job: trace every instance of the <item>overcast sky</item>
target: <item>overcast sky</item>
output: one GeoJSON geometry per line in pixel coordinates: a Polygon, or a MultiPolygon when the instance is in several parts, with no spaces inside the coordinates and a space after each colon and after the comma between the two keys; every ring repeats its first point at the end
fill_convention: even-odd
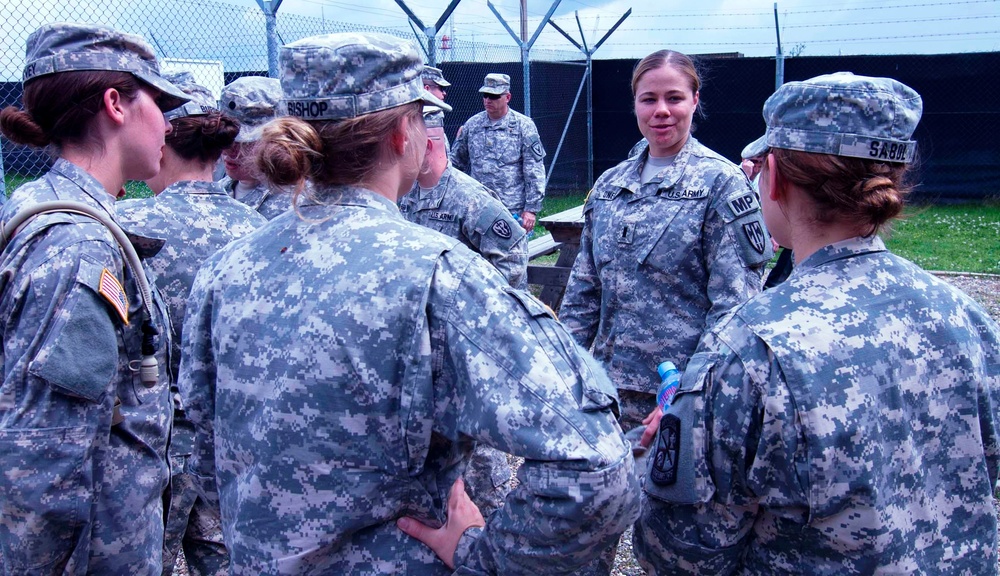
{"type": "MultiPolygon", "coordinates": [[[[220,60],[227,71],[267,70],[264,18],[255,0],[7,0],[0,0],[0,80],[20,80],[26,36],[39,25],[55,20],[96,22],[139,34],[151,39],[160,57],[220,60]]],[[[779,0],[778,11],[782,47],[787,56],[937,53],[1000,51],[1000,0],[841,0],[779,0]]],[[[561,0],[551,19],[579,42],[581,26],[590,48],[631,8],[631,14],[593,56],[597,58],[639,58],[663,47],[691,54],[739,53],[745,56],[774,56],[776,45],[774,2],[759,0],[706,0],[682,2],[644,0],[561,0]]],[[[285,42],[324,31],[345,30],[343,23],[393,29],[400,35],[414,38],[404,12],[393,0],[283,0],[278,13],[280,41],[285,42]]],[[[483,0],[462,0],[437,37],[451,37],[453,49],[438,51],[437,61],[518,61],[520,56],[516,44],[483,0]]],[[[565,60],[581,58],[580,52],[551,26],[545,26],[534,46],[532,59],[565,60]]],[[[408,6],[428,27],[436,23],[450,0],[407,0],[408,6]]],[[[527,0],[529,38],[553,5],[551,0],[527,0]]],[[[494,0],[494,5],[513,30],[520,32],[519,0],[494,0]]]]}
{"type": "MultiPolygon", "coordinates": [[[[926,53],[941,53],[1000,50],[1000,0],[935,1],[931,0],[846,0],[834,3],[827,0],[782,0],[777,3],[782,47],[786,53],[797,52],[803,55],[926,53]]],[[[747,56],[774,56],[776,45],[774,2],[757,0],[702,0],[698,2],[675,2],[644,0],[561,0],[552,19],[579,41],[580,32],[574,14],[578,13],[588,44],[592,46],[630,7],[633,12],[593,57],[598,58],[634,58],[667,46],[687,53],[739,52],[747,56]]],[[[386,27],[407,27],[406,16],[393,0],[285,0],[278,11],[386,27]]],[[[486,0],[462,0],[441,33],[463,40],[515,45],[488,7],[486,0]]],[[[433,25],[447,7],[448,0],[406,0],[406,4],[427,26],[433,25]]],[[[493,0],[493,4],[514,30],[520,32],[520,0],[493,0]]],[[[528,31],[530,37],[554,2],[550,0],[528,0],[528,31]]],[[[534,45],[539,48],[577,50],[555,30],[547,26],[534,45]]],[[[238,0],[253,6],[255,0],[238,0]]]]}

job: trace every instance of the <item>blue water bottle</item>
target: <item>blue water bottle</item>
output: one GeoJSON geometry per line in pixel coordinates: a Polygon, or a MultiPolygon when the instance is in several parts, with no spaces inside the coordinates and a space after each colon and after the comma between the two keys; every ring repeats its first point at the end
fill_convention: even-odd
{"type": "MultiPolygon", "coordinates": [[[[667,486],[675,483],[677,479],[680,435],[680,420],[675,414],[663,414],[660,421],[659,430],[655,444],[652,462],[650,468],[650,478],[653,483],[662,486],[667,486]]],[[[665,361],[656,368],[661,378],[661,383],[657,396],[657,403],[661,410],[665,412],[677,391],[680,383],[680,374],[673,362],[665,361]]]]}
{"type": "Polygon", "coordinates": [[[679,387],[680,381],[680,374],[675,365],[669,361],[665,361],[658,365],[657,371],[662,380],[657,395],[657,404],[662,412],[666,410],[679,387]]]}

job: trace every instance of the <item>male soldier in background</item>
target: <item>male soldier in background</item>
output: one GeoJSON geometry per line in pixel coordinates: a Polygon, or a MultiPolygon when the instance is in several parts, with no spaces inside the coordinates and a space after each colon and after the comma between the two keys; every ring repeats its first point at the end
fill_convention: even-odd
{"type": "Polygon", "coordinates": [[[237,79],[224,87],[221,96],[221,110],[240,121],[241,127],[235,143],[222,154],[227,176],[218,183],[237,200],[255,209],[269,220],[287,211],[291,206],[291,193],[280,189],[272,189],[259,179],[254,168],[253,150],[261,135],[263,125],[275,117],[277,104],[281,97],[280,82],[276,79],[257,76],[245,76],[237,79]]]}
{"type": "Polygon", "coordinates": [[[471,117],[460,130],[451,153],[451,160],[455,167],[469,174],[488,188],[497,192],[504,204],[520,221],[526,231],[531,232],[534,227],[537,213],[541,211],[545,184],[544,151],[534,122],[529,118],[509,108],[510,95],[510,77],[505,74],[488,74],[480,90],[485,110],[471,117]]]}
{"type": "MultiPolygon", "coordinates": [[[[444,79],[442,71],[437,68],[429,66],[424,66],[421,77],[424,85],[424,89],[444,102],[447,92],[445,88],[451,87],[451,83],[444,79]]],[[[446,133],[444,133],[442,126],[442,136],[444,139],[444,148],[446,155],[450,156],[451,150],[450,142],[446,133]]]]}
{"type": "Polygon", "coordinates": [[[447,93],[445,89],[451,86],[451,83],[444,79],[442,71],[436,67],[424,66],[422,74],[423,88],[444,102],[447,93]]]}
{"type": "Polygon", "coordinates": [[[399,202],[400,211],[406,219],[461,240],[465,245],[485,258],[516,288],[526,288],[527,250],[527,236],[494,192],[467,175],[452,168],[443,146],[444,130],[444,113],[435,107],[424,107],[424,117],[428,141],[428,150],[418,178],[412,189],[399,202]]]}

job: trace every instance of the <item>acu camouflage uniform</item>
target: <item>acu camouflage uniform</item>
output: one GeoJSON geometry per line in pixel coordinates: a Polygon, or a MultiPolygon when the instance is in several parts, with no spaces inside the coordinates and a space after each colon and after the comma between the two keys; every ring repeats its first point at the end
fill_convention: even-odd
{"type": "MultiPolygon", "coordinates": [[[[591,348],[596,358],[603,362],[618,389],[654,395],[660,380],[655,367],[667,359],[683,370],[701,335],[724,313],[759,292],[763,267],[773,254],[756,196],[740,169],[690,137],[671,165],[643,186],[639,179],[646,152],[627,160],[600,176],[586,202],[580,252],[574,265],[560,309],[560,318],[584,347],[591,348]]],[[[625,421],[634,426],[656,406],[652,395],[635,408],[625,421]]]]}
{"type": "MultiPolygon", "coordinates": [[[[407,514],[439,526],[445,519],[448,493],[477,442],[523,456],[519,486],[484,528],[465,532],[455,556],[459,573],[569,573],[615,539],[637,517],[638,485],[631,453],[614,419],[615,395],[605,374],[536,299],[510,287],[494,268],[456,240],[404,220],[393,202],[368,190],[349,186],[315,189],[297,214],[290,212],[216,254],[199,272],[191,293],[180,388],[192,397],[191,416],[200,430],[195,455],[208,475],[215,460],[225,533],[235,574],[451,574],[430,549],[398,529],[394,522],[407,514]]],[[[354,116],[413,102],[440,103],[421,89],[419,55],[410,43],[382,34],[338,34],[303,39],[281,49],[286,110],[306,119],[354,116]]]]}
{"type": "MultiPolygon", "coordinates": [[[[188,296],[197,271],[206,259],[231,241],[254,230],[267,222],[263,216],[227,195],[216,183],[197,181],[181,181],[171,185],[154,198],[122,201],[118,205],[121,221],[127,230],[167,240],[159,253],[146,262],[156,274],[156,283],[166,300],[169,309],[174,347],[172,373],[177,375],[180,358],[181,329],[188,296]]],[[[193,450],[194,430],[178,394],[174,388],[174,418],[169,451],[172,472],[170,506],[168,510],[164,550],[165,573],[171,574],[176,556],[182,545],[189,569],[195,574],[223,574],[228,572],[228,553],[222,541],[221,526],[217,503],[210,504],[198,496],[197,488],[187,464],[193,450]]]]}
{"type": "Polygon", "coordinates": [[[1000,400],[1000,329],[976,303],[949,285],[885,250],[880,238],[856,238],[825,247],[797,264],[788,280],[739,307],[708,334],[684,372],[680,388],[665,417],[653,453],[663,448],[664,466],[675,475],[673,484],[659,485],[646,478],[643,517],[635,530],[634,550],[645,568],[656,573],[729,574],[997,574],[997,520],[992,498],[1000,475],[1000,425],[995,408],[1000,400]]]}
{"type": "Polygon", "coordinates": [[[506,278],[511,286],[522,289],[527,288],[527,235],[494,193],[469,176],[448,166],[436,186],[429,190],[421,189],[418,183],[399,202],[400,211],[406,219],[462,241],[465,245],[485,258],[506,278]]]}
{"type": "MultiPolygon", "coordinates": [[[[156,356],[160,377],[147,388],[136,369],[142,358],[143,303],[136,280],[110,230],[91,217],[65,212],[36,215],[17,230],[0,255],[0,327],[2,379],[0,387],[0,567],[8,573],[160,575],[163,532],[162,494],[168,480],[166,452],[170,422],[169,365],[170,336],[165,305],[153,286],[148,320],[160,333],[156,356]]],[[[187,95],[159,76],[159,64],[145,39],[101,26],[61,22],[44,25],[27,37],[24,84],[46,75],[79,70],[127,72],[158,91],[157,104],[167,111],[188,101],[187,95]]],[[[114,199],[93,176],[64,159],[57,159],[48,174],[17,189],[0,212],[2,223],[42,202],[60,200],[81,202],[115,222],[114,199]]],[[[150,255],[162,244],[150,239],[133,237],[139,257],[150,255]]]]}
{"type": "MultiPolygon", "coordinates": [[[[160,383],[148,389],[129,365],[140,360],[142,301],[136,284],[111,233],[99,221],[69,212],[35,216],[16,233],[0,258],[0,315],[3,319],[3,382],[0,397],[0,548],[3,568],[12,574],[50,573],[160,575],[163,534],[162,494],[169,480],[166,455],[171,412],[168,353],[170,342],[166,307],[153,286],[153,325],[159,329],[160,383]],[[124,288],[124,317],[109,301],[116,284],[124,288]],[[115,404],[124,420],[114,424],[115,404]]],[[[59,158],[45,176],[16,190],[0,215],[2,222],[37,203],[54,200],[80,201],[115,218],[114,200],[92,176],[65,160],[59,158]]]]}
{"type": "MultiPolygon", "coordinates": [[[[527,289],[528,236],[494,193],[472,178],[448,165],[445,169],[438,183],[430,190],[422,189],[417,182],[411,191],[400,200],[399,207],[404,218],[460,240],[468,247],[490,261],[514,288],[527,289]]],[[[485,517],[500,507],[510,489],[512,476],[510,463],[506,454],[481,444],[473,451],[464,478],[468,493],[485,517]]],[[[424,113],[427,126],[443,127],[443,113],[429,114],[424,113]]]]}
{"type": "MultiPolygon", "coordinates": [[[[266,219],[270,220],[290,210],[292,206],[293,194],[278,187],[269,185],[263,182],[259,182],[256,187],[245,195],[237,200],[256,211],[266,219]]],[[[237,182],[228,176],[224,176],[218,183],[226,194],[235,198],[235,190],[237,182]]]]}
{"type": "Polygon", "coordinates": [[[467,173],[488,188],[496,192],[510,212],[520,214],[523,210],[538,214],[541,210],[545,191],[545,169],[543,161],[545,154],[534,121],[510,108],[507,114],[496,123],[491,122],[486,111],[476,114],[465,123],[451,149],[451,160],[454,167],[467,173]]]}
{"type": "MultiPolygon", "coordinates": [[[[280,81],[272,78],[259,76],[246,76],[237,79],[224,87],[220,99],[222,111],[238,120],[242,126],[235,142],[251,145],[259,139],[264,125],[275,117],[278,103],[281,97],[280,81]]],[[[292,192],[260,181],[256,187],[237,200],[252,208],[269,220],[292,208],[292,192]]],[[[237,182],[225,175],[219,182],[220,186],[231,196],[235,198],[237,182]]]]}
{"type": "Polygon", "coordinates": [[[638,490],[632,457],[613,416],[614,392],[602,370],[574,342],[545,307],[527,293],[513,290],[491,266],[457,241],[403,220],[392,202],[360,188],[337,188],[324,192],[326,206],[304,203],[301,210],[308,223],[289,212],[221,252],[200,271],[192,292],[181,377],[182,392],[191,397],[191,418],[199,424],[201,471],[209,474],[214,446],[226,538],[236,574],[450,574],[429,548],[397,529],[395,519],[408,514],[437,525],[444,522],[448,491],[477,442],[525,457],[517,488],[483,531],[469,530],[456,557],[462,573],[569,573],[615,539],[635,519],[638,490]]]}

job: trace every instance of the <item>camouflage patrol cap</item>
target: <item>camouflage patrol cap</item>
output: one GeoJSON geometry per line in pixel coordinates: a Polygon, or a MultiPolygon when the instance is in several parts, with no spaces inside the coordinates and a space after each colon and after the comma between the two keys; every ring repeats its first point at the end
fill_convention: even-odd
{"type": "Polygon", "coordinates": [[[800,81],[783,84],[765,103],[763,113],[767,127],[765,135],[744,148],[742,158],[751,158],[763,155],[770,147],[898,163],[913,162],[917,142],[910,140],[922,114],[922,98],[913,89],[891,78],[860,76],[845,71],[800,81]]]}
{"type": "Polygon", "coordinates": [[[445,80],[443,76],[443,72],[437,68],[429,66],[424,66],[422,74],[422,78],[425,83],[431,82],[441,87],[447,87],[451,86],[451,83],[445,80]]]}
{"type": "Polygon", "coordinates": [[[423,89],[421,76],[423,65],[413,43],[388,35],[373,33],[339,33],[309,37],[283,46],[280,53],[282,98],[279,113],[310,121],[339,120],[361,116],[413,102],[423,102],[450,112],[452,108],[423,89]]]}
{"type": "Polygon", "coordinates": [[[164,114],[166,120],[190,116],[204,115],[210,110],[217,109],[216,100],[209,89],[196,83],[191,72],[183,71],[164,76],[169,82],[180,89],[191,98],[189,102],[164,114]]]}
{"type": "Polygon", "coordinates": [[[41,26],[29,35],[26,44],[26,63],[23,74],[24,85],[41,76],[70,71],[104,71],[127,72],[161,93],[156,103],[163,112],[177,107],[190,99],[186,94],[161,77],[158,62],[150,45],[140,36],[124,33],[108,27],[70,22],[57,22],[41,26]]]}
{"type": "Polygon", "coordinates": [[[242,143],[255,141],[260,139],[263,126],[277,115],[277,106],[281,98],[281,91],[280,82],[276,79],[259,76],[246,76],[237,79],[224,87],[221,94],[221,110],[240,121],[241,125],[236,141],[242,143]]]}
{"type": "Polygon", "coordinates": [[[436,106],[425,106],[423,109],[423,117],[426,128],[444,128],[444,115],[443,110],[436,106]]]}
{"type": "Polygon", "coordinates": [[[485,93],[499,95],[509,92],[510,86],[510,77],[506,74],[492,73],[486,75],[483,86],[479,90],[480,93],[485,93]]]}

